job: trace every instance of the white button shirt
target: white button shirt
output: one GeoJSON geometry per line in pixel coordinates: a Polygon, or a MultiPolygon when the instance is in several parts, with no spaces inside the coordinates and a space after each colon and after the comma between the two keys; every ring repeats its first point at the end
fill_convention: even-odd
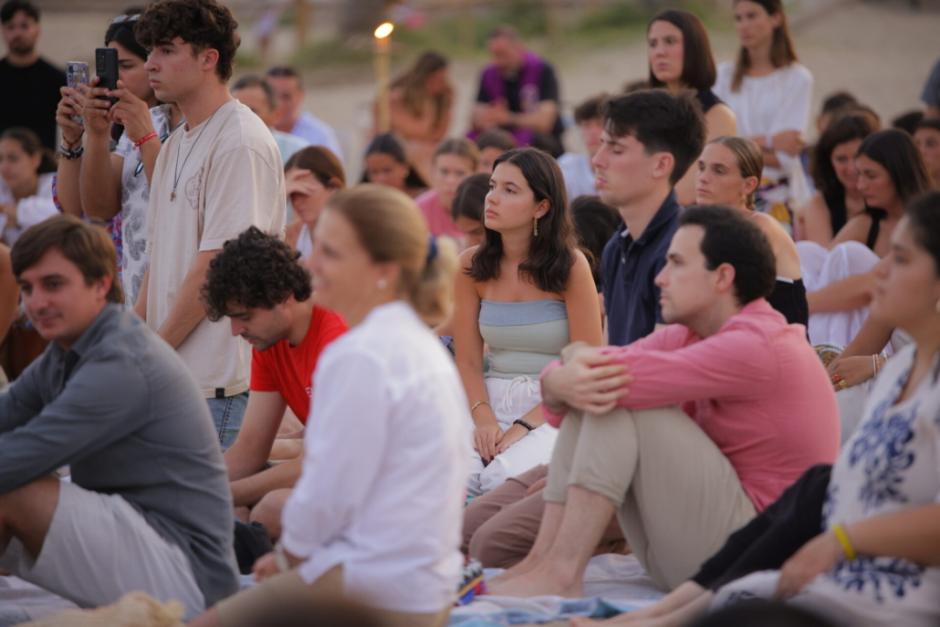
{"type": "Polygon", "coordinates": [[[290,553],[307,558],[298,569],[303,579],[310,584],[336,564],[342,564],[347,594],[386,610],[415,613],[436,613],[453,602],[463,562],[459,546],[470,451],[469,417],[466,398],[452,359],[438,340],[408,304],[398,301],[375,308],[360,324],[331,344],[323,353],[314,376],[315,394],[305,437],[305,456],[302,474],[284,509],[282,543],[290,553]]]}

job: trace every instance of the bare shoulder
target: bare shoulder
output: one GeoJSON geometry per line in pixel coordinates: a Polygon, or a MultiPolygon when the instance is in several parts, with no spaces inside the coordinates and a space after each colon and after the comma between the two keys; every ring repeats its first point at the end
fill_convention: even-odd
{"type": "Polygon", "coordinates": [[[458,256],[458,263],[461,270],[467,270],[471,267],[473,258],[480,246],[471,246],[461,252],[458,256]]]}
{"type": "Polygon", "coordinates": [[[829,210],[826,202],[821,193],[817,191],[813,195],[809,201],[802,205],[797,209],[797,213],[804,214],[804,215],[824,213],[828,215],[829,210]]]}
{"type": "Polygon", "coordinates": [[[833,244],[839,243],[852,240],[857,241],[863,241],[867,233],[871,226],[872,220],[871,216],[867,213],[863,213],[850,218],[847,222],[837,234],[833,240],[833,244]]]}
{"type": "Polygon", "coordinates": [[[584,252],[578,248],[573,249],[573,257],[571,269],[567,280],[567,284],[565,289],[566,293],[575,292],[588,286],[593,291],[595,287],[591,267],[584,252]]]}
{"type": "Polygon", "coordinates": [[[727,105],[723,103],[718,103],[712,107],[705,115],[706,124],[709,138],[719,137],[725,135],[735,135],[737,131],[736,117],[732,109],[727,105]]]}

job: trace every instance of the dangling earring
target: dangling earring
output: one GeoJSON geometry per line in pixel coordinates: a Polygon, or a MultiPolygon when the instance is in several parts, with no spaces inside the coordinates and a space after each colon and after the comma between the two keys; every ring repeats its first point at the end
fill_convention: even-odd
{"type": "Polygon", "coordinates": [[[378,279],[376,285],[377,289],[382,290],[386,289],[387,285],[387,280],[383,278],[379,278],[381,279],[378,279]]]}
{"type": "Polygon", "coordinates": [[[537,217],[533,219],[533,237],[537,237],[538,235],[538,219],[537,217]]]}

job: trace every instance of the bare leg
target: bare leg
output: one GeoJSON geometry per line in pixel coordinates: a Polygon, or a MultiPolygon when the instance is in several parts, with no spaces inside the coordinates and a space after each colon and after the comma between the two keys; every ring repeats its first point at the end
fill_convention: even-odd
{"type": "Polygon", "coordinates": [[[588,562],[614,511],[614,503],[605,496],[573,484],[568,488],[566,505],[563,509],[563,517],[550,547],[528,571],[509,577],[490,586],[490,592],[496,595],[519,596],[554,595],[573,597],[583,596],[583,576],[588,562]]]}
{"type": "Polygon", "coordinates": [[[532,548],[527,556],[523,560],[500,575],[488,581],[488,590],[494,594],[503,594],[494,590],[501,583],[530,571],[542,560],[554,543],[563,519],[565,509],[565,505],[561,503],[546,502],[543,516],[532,548]]]}
{"type": "Polygon", "coordinates": [[[41,551],[59,500],[59,479],[47,477],[32,482],[8,493],[0,495],[0,554],[4,551],[10,540],[14,537],[18,539],[33,558],[37,558],[41,551]]]}

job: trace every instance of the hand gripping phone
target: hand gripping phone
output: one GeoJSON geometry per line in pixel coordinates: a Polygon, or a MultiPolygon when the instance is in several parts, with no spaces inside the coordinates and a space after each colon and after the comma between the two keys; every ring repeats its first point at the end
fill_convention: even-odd
{"type": "MultiPolygon", "coordinates": [[[[113,90],[117,88],[118,72],[118,59],[117,50],[113,48],[97,48],[95,52],[96,75],[100,78],[97,86],[113,90]]],[[[113,97],[108,98],[113,105],[117,100],[113,97]]]]}
{"type": "MultiPolygon", "coordinates": [[[[88,63],[77,61],[68,61],[66,65],[66,70],[67,86],[74,89],[81,85],[87,85],[89,81],[88,63]]],[[[82,116],[76,114],[71,117],[76,123],[83,124],[82,116]]]]}

